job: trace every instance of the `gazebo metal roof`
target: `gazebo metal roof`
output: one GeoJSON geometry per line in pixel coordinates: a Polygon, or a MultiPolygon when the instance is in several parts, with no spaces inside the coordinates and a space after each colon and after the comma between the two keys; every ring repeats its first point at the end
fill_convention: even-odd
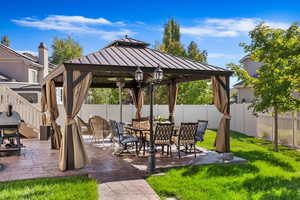
{"type": "Polygon", "coordinates": [[[148,48],[149,44],[136,40],[129,38],[123,38],[115,41],[106,47],[94,53],[63,63],[69,65],[73,64],[92,65],[111,66],[130,67],[134,66],[155,68],[159,65],[163,69],[191,70],[204,71],[227,72],[228,70],[218,67],[210,65],[205,63],[194,61],[190,59],[179,57],[166,53],[164,53],[154,49],[148,48]]]}
{"type": "MultiPolygon", "coordinates": [[[[165,74],[165,79],[162,84],[166,83],[171,79],[179,82],[196,80],[207,79],[214,75],[231,76],[232,71],[205,63],[196,61],[186,58],[176,56],[153,49],[149,48],[149,44],[145,42],[130,38],[127,37],[114,41],[99,51],[65,62],[45,78],[42,84],[45,84],[46,79],[52,79],[62,74],[64,70],[68,69],[84,71],[93,71],[94,77],[92,87],[113,87],[116,80],[111,79],[114,77],[117,78],[127,78],[126,82],[130,82],[132,86],[134,83],[134,72],[139,66],[145,74],[145,77],[149,76],[159,65],[165,74]]],[[[55,80],[58,85],[62,83],[62,78],[56,78],[55,80]]],[[[126,87],[131,87],[128,83],[126,87]]]]}

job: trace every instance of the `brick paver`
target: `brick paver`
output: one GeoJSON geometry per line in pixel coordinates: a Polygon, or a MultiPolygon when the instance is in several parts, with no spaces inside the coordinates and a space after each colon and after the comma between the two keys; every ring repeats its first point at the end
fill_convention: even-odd
{"type": "Polygon", "coordinates": [[[120,181],[104,183],[99,185],[98,188],[100,195],[100,199],[103,200],[159,200],[160,198],[148,184],[144,179],[137,179],[139,180],[134,180],[120,181]]]}

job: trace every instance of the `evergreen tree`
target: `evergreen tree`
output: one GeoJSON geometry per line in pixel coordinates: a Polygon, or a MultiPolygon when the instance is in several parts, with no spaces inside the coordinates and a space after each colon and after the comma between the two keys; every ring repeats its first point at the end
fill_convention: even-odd
{"type": "Polygon", "coordinates": [[[183,46],[180,42],[180,28],[179,24],[176,23],[174,19],[170,19],[167,24],[165,24],[164,28],[164,32],[162,44],[159,48],[159,50],[163,52],[170,53],[176,56],[184,56],[185,54],[185,50],[183,46]]]}
{"type": "Polygon", "coordinates": [[[206,50],[202,50],[204,51],[199,50],[197,43],[196,43],[193,41],[191,41],[187,48],[187,57],[196,61],[202,62],[206,63],[207,61],[207,52],[206,50]]]}
{"type": "MultiPolygon", "coordinates": [[[[180,27],[174,19],[170,19],[164,27],[164,33],[162,43],[158,48],[160,51],[172,54],[176,56],[185,57],[189,58],[193,60],[203,62],[207,62],[207,53],[205,50],[201,51],[196,43],[192,41],[188,46],[186,51],[180,41],[180,27]]],[[[212,95],[211,86],[209,85],[209,81],[205,80],[204,81],[200,80],[200,81],[187,82],[183,83],[179,83],[179,88],[177,100],[177,104],[211,104],[212,95]]],[[[155,104],[168,104],[168,95],[167,97],[168,90],[167,86],[160,86],[156,88],[155,95],[155,104]]]]}
{"type": "Polygon", "coordinates": [[[6,36],[3,36],[1,40],[1,44],[6,46],[9,47],[10,45],[10,41],[8,37],[9,36],[4,35],[6,36]]]}

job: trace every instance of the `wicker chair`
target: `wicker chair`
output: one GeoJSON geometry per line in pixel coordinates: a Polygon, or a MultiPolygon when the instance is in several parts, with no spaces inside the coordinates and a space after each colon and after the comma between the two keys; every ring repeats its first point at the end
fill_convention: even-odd
{"type": "Polygon", "coordinates": [[[77,120],[80,133],[83,135],[88,135],[92,136],[92,133],[89,123],[86,122],[78,116],[77,115],[77,120]]]}
{"type": "Polygon", "coordinates": [[[143,129],[148,130],[150,129],[150,121],[148,117],[144,118],[138,119],[132,119],[132,126],[135,128],[143,129]]]}
{"type": "Polygon", "coordinates": [[[180,157],[180,146],[185,146],[186,153],[189,145],[194,148],[194,155],[196,158],[196,142],[195,137],[197,132],[198,124],[199,123],[181,123],[179,131],[179,135],[177,137],[173,137],[173,142],[177,147],[179,159],[180,157]]]}
{"type": "Polygon", "coordinates": [[[150,121],[148,117],[144,117],[146,118],[136,119],[132,119],[132,126],[135,128],[147,130],[148,131],[135,131],[134,133],[136,137],[140,138],[142,143],[141,144],[143,148],[144,155],[145,155],[146,147],[146,143],[149,142],[150,128],[150,121]]]}
{"type": "Polygon", "coordinates": [[[111,139],[111,129],[109,124],[106,120],[99,116],[94,116],[89,119],[89,124],[91,129],[92,135],[92,140],[91,142],[95,141],[96,143],[97,141],[97,139],[102,139],[103,145],[104,143],[104,139],[109,138],[111,139]]]}
{"type": "Polygon", "coordinates": [[[164,153],[164,147],[166,144],[167,148],[167,154],[168,156],[170,152],[170,156],[172,157],[171,147],[172,143],[172,137],[174,129],[174,124],[172,123],[157,123],[155,130],[154,138],[154,142],[155,146],[162,146],[162,156],[164,153]]]}

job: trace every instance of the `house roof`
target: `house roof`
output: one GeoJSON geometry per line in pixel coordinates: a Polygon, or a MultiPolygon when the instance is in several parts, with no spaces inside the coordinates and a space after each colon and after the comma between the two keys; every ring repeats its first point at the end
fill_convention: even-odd
{"type": "Polygon", "coordinates": [[[172,55],[167,53],[161,52],[155,49],[148,48],[149,44],[138,40],[126,37],[121,39],[113,41],[113,42],[104,48],[98,51],[82,57],[68,61],[63,64],[68,65],[76,64],[85,65],[89,65],[108,66],[131,67],[155,68],[159,65],[163,69],[189,70],[198,71],[223,72],[231,73],[231,71],[223,68],[185,58],[172,55]]]}
{"type": "MultiPolygon", "coordinates": [[[[31,58],[33,60],[37,63],[39,64],[38,57],[39,56],[36,56],[28,52],[23,52],[25,53],[21,53],[24,55],[31,58]]],[[[52,63],[49,62],[49,67],[52,68],[56,67],[56,65],[52,63]]]]}
{"type": "MultiPolygon", "coordinates": [[[[33,63],[35,66],[39,67],[43,67],[38,61],[38,57],[33,55],[32,54],[27,52],[21,53],[12,49],[11,48],[4,45],[0,43],[0,47],[2,47],[12,53],[19,57],[20,57],[31,63],[33,63]]],[[[52,68],[56,67],[57,66],[49,62],[49,67],[52,68]]]]}
{"type": "Polygon", "coordinates": [[[12,78],[8,76],[3,74],[3,73],[0,72],[0,81],[8,81],[12,80],[12,78]]]}
{"type": "Polygon", "coordinates": [[[243,63],[245,60],[250,58],[250,55],[248,54],[246,55],[239,60],[240,63],[243,63]]]}

